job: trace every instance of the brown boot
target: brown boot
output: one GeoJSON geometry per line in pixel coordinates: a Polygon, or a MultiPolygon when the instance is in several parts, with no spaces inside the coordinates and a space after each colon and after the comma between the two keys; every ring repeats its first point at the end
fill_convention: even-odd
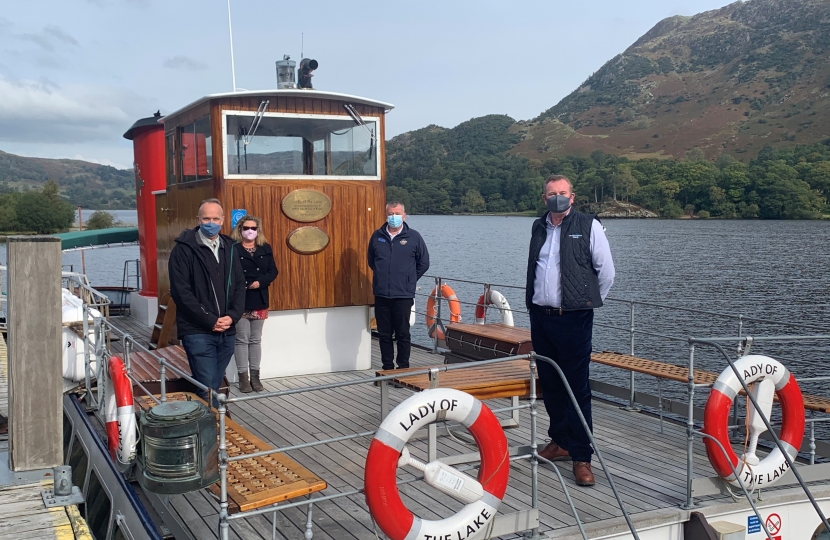
{"type": "Polygon", "coordinates": [[[571,459],[568,451],[564,449],[554,442],[550,442],[545,448],[538,452],[539,456],[550,461],[567,461],[571,459]]]}
{"type": "Polygon", "coordinates": [[[573,472],[576,485],[581,486],[595,486],[595,481],[591,468],[591,464],[588,462],[573,462],[573,472]]]}
{"type": "Polygon", "coordinates": [[[239,375],[239,383],[238,381],[239,390],[243,393],[250,393],[252,390],[252,386],[249,380],[249,376],[248,372],[241,372],[237,375],[239,375]]]}
{"type": "Polygon", "coordinates": [[[260,372],[259,370],[255,370],[251,369],[250,372],[251,383],[251,387],[254,391],[259,392],[263,391],[264,389],[263,385],[261,384],[259,376],[260,372]]]}

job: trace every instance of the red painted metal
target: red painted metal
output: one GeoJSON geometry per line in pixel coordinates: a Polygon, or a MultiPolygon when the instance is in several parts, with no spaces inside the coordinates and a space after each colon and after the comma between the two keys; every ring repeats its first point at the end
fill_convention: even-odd
{"type": "Polygon", "coordinates": [[[165,160],[164,125],[158,122],[162,117],[156,112],[156,116],[140,120],[123,136],[133,140],[137,214],[139,235],[141,283],[140,295],[150,297],[158,296],[156,210],[155,197],[151,192],[165,190],[165,160]]]}

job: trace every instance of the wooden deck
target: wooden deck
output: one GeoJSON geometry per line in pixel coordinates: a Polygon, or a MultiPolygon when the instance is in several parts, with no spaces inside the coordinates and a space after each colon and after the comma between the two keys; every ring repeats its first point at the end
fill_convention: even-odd
{"type": "MultiPolygon", "coordinates": [[[[665,421],[663,434],[658,420],[646,414],[624,411],[616,405],[595,398],[593,410],[594,434],[629,513],[635,518],[653,510],[676,509],[685,499],[686,439],[684,427],[665,421]]],[[[380,388],[370,383],[346,388],[337,388],[241,403],[230,406],[233,418],[257,437],[278,448],[375,429],[380,422],[380,388]]],[[[321,496],[362,488],[365,459],[371,437],[286,452],[293,459],[328,483],[321,496]]],[[[362,494],[313,505],[314,539],[373,540],[377,538],[362,494]]],[[[597,483],[592,489],[575,487],[570,462],[557,463],[583,524],[595,524],[623,516],[596,457],[593,462],[597,483]]],[[[540,530],[554,537],[572,533],[576,524],[554,470],[542,465],[539,471],[540,530]]],[[[196,538],[215,538],[218,522],[218,502],[207,490],[171,497],[172,507],[196,538]]],[[[400,486],[404,502],[417,515],[426,519],[442,519],[462,505],[420,481],[400,486]]],[[[373,340],[373,368],[369,370],[264,380],[267,392],[371,378],[380,367],[378,343],[373,340]]],[[[526,460],[512,463],[509,487],[499,512],[523,510],[530,507],[530,466],[526,460]]],[[[273,513],[231,522],[232,539],[270,539],[273,513]]],[[[303,506],[276,513],[277,528],[284,539],[302,539],[307,517],[303,506]]],[[[527,445],[530,439],[529,413],[522,410],[519,427],[505,431],[511,446],[527,445]]],[[[475,450],[459,438],[439,436],[438,457],[461,454],[475,450]]],[[[695,476],[715,476],[699,440],[695,446],[695,476]]],[[[414,347],[411,360],[412,367],[440,364],[444,358],[414,347]]],[[[541,448],[547,441],[548,418],[540,403],[538,419],[541,448]]],[[[414,457],[426,461],[427,440],[420,440],[408,444],[414,457]]],[[[407,388],[391,388],[391,408],[413,393],[407,388]]],[[[487,400],[491,408],[508,407],[510,399],[487,400]]],[[[399,469],[399,481],[414,478],[409,469],[399,469]]],[[[500,418],[508,418],[511,413],[502,411],[500,418]]],[[[520,538],[516,534],[501,538],[520,538]]],[[[231,394],[239,395],[234,385],[231,394]]],[[[447,434],[441,427],[438,435],[447,434]]]]}

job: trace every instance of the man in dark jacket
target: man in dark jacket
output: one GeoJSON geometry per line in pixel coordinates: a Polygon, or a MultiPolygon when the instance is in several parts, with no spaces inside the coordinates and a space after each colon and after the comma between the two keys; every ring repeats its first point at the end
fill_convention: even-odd
{"type": "MultiPolygon", "coordinates": [[[[224,211],[218,199],[207,199],[201,203],[198,213],[200,225],[193,229],[185,229],[177,239],[168,262],[171,295],[176,304],[176,317],[178,337],[183,343],[194,379],[217,392],[234,351],[235,337],[235,325],[244,311],[246,290],[244,274],[236,252],[240,248],[232,239],[219,233],[224,220],[224,211]]],[[[207,400],[207,392],[198,390],[200,397],[207,400]]]]}
{"type": "MultiPolygon", "coordinates": [[[[608,241],[596,216],[579,213],[571,207],[574,199],[572,184],[565,176],[553,175],[545,181],[543,197],[549,212],[533,223],[527,270],[526,302],[530,315],[532,345],[536,353],[552,359],[562,370],[588,425],[592,429],[591,392],[588,379],[592,345],[593,309],[601,307],[614,281],[615,271],[608,241]]],[[[581,486],[595,485],[590,463],[593,451],[587,434],[558,374],[550,364],[540,361],[538,367],[545,407],[550,418],[549,434],[552,442],[538,454],[548,460],[572,460],[575,483],[581,486]]]]}
{"type": "Polygon", "coordinates": [[[375,312],[383,369],[393,369],[395,357],[393,333],[397,342],[397,368],[409,368],[410,347],[410,314],[414,301],[417,281],[429,269],[429,255],[424,240],[418,232],[412,229],[404,222],[406,218],[405,209],[402,203],[396,201],[386,204],[387,223],[374,232],[369,242],[368,253],[368,263],[373,272],[373,291],[375,298],[375,312]]]}

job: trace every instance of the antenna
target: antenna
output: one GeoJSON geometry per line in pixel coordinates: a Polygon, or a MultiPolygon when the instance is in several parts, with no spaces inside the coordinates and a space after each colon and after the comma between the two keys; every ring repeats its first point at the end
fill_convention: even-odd
{"type": "Polygon", "coordinates": [[[301,59],[304,58],[304,53],[303,55],[304,47],[304,33],[301,33],[301,53],[300,57],[301,59]]]}
{"type": "Polygon", "coordinates": [[[228,10],[229,36],[230,45],[231,67],[232,77],[233,91],[236,92],[237,90],[235,79],[234,55],[233,50],[232,26],[231,21],[231,13],[230,0],[227,0],[228,10]]]}

